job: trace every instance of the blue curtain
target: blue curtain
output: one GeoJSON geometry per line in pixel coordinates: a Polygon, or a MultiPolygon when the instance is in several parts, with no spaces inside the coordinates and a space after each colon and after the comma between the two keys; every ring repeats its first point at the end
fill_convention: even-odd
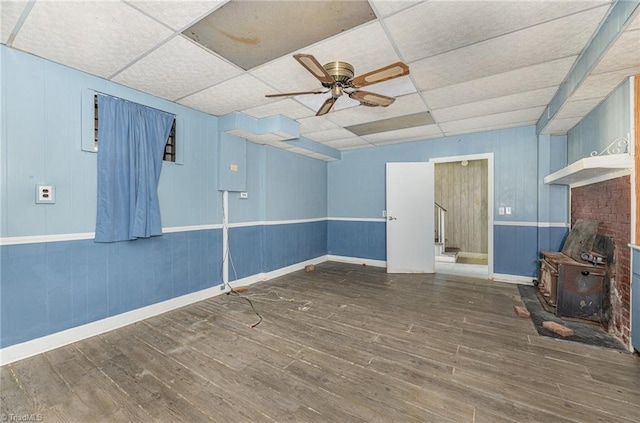
{"type": "Polygon", "coordinates": [[[164,149],[174,118],[171,114],[113,97],[98,94],[98,129],[99,143],[97,163],[98,175],[97,213],[95,237],[95,242],[113,242],[162,235],[162,228],[157,190],[162,164],[164,149]]]}

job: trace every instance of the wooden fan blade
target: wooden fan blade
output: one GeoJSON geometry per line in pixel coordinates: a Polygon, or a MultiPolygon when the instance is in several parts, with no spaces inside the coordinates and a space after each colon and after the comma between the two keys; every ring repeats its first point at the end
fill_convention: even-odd
{"type": "Polygon", "coordinates": [[[395,78],[407,75],[409,74],[409,66],[401,62],[397,62],[387,66],[350,79],[350,85],[357,88],[381,82],[395,78]]]}
{"type": "Polygon", "coordinates": [[[326,114],[330,111],[337,99],[332,97],[331,97],[325,101],[316,114],[316,116],[320,116],[326,114]]]}
{"type": "Polygon", "coordinates": [[[375,93],[364,91],[355,91],[351,93],[350,92],[349,97],[354,99],[360,101],[361,104],[368,106],[376,106],[387,107],[395,101],[395,98],[375,93]]]}
{"type": "Polygon", "coordinates": [[[322,94],[328,92],[327,90],[322,90],[318,89],[318,90],[299,92],[293,92],[278,94],[269,94],[264,96],[269,98],[274,97],[295,96],[299,95],[312,94],[322,94]]]}
{"type": "Polygon", "coordinates": [[[332,84],[335,82],[333,78],[320,64],[313,55],[303,54],[295,54],[293,57],[304,67],[317,78],[320,82],[328,84],[332,84]]]}

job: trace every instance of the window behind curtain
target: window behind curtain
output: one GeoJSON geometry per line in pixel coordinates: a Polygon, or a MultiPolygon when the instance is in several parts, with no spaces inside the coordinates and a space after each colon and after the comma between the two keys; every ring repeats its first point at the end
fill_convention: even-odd
{"type": "MultiPolygon", "coordinates": [[[[165,161],[172,162],[176,162],[176,120],[174,115],[174,117],[171,129],[165,145],[163,159],[165,161]]],[[[97,93],[94,97],[94,147],[96,151],[98,150],[99,140],[99,121],[98,98],[97,93]]]]}

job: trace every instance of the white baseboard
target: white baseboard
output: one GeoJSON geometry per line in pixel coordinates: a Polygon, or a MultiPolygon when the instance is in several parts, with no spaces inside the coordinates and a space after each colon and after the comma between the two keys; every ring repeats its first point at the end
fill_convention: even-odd
{"type": "Polygon", "coordinates": [[[529,285],[533,285],[533,281],[534,277],[530,277],[518,275],[500,274],[494,273],[489,279],[494,281],[518,284],[529,285]]]}
{"type": "MultiPolygon", "coordinates": [[[[226,293],[228,291],[223,284],[130,311],[32,340],[0,349],[0,367],[8,364],[76,342],[170,311],[174,309],[226,293]]],[[[231,282],[231,287],[247,286],[257,282],[269,280],[301,269],[310,264],[318,264],[328,260],[326,255],[269,272],[254,275],[231,282]]]]}
{"type": "Polygon", "coordinates": [[[328,261],[333,261],[352,264],[362,264],[375,267],[381,267],[386,268],[386,261],[361,258],[344,256],[334,255],[328,255],[327,258],[328,261]]]}

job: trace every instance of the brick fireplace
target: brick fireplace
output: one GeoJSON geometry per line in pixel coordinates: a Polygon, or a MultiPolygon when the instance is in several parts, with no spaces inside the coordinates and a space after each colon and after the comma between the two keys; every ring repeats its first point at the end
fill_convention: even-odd
{"type": "Polygon", "coordinates": [[[611,314],[609,329],[627,345],[629,344],[630,330],[630,251],[628,247],[630,240],[631,188],[630,175],[571,189],[571,221],[572,227],[578,219],[584,219],[593,220],[599,222],[597,234],[613,238],[615,253],[610,283],[610,296],[611,314]]]}

